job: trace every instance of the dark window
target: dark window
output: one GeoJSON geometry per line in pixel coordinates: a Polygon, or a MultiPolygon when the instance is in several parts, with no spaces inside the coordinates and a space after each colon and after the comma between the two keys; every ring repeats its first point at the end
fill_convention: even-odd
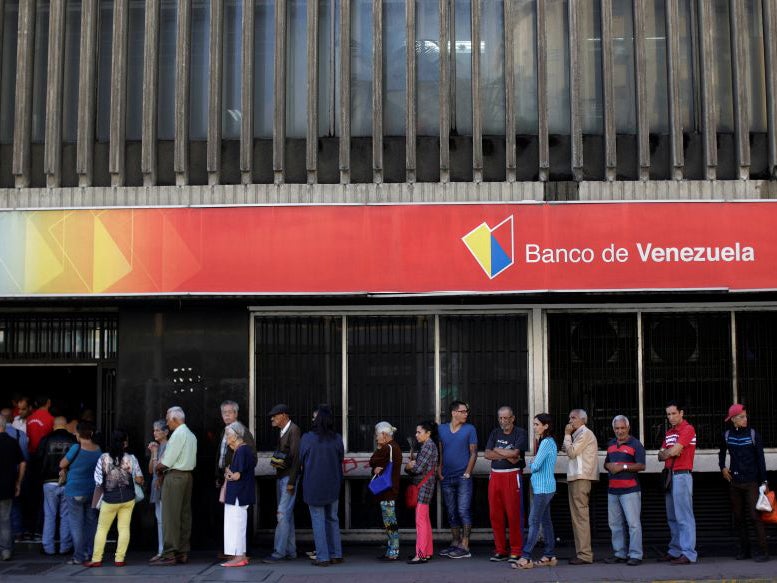
{"type": "Polygon", "coordinates": [[[612,436],[611,422],[614,416],[621,414],[629,418],[633,435],[639,436],[638,403],[636,314],[548,314],[550,411],[557,425],[556,436],[561,438],[570,410],[578,408],[584,409],[589,416],[588,426],[596,435],[600,449],[604,449],[607,442],[612,436]]]}
{"type": "Polygon", "coordinates": [[[777,407],[777,395],[774,391],[777,379],[777,312],[749,312],[736,314],[737,363],[738,367],[738,401],[746,406],[750,425],[762,434],[766,447],[777,447],[777,424],[773,413],[777,407]]]}
{"type": "Polygon", "coordinates": [[[364,452],[374,450],[374,425],[381,421],[387,421],[399,429],[394,438],[403,446],[407,445],[407,438],[414,436],[417,422],[434,418],[434,351],[433,316],[407,317],[348,317],[348,450],[364,452]]]}
{"type": "Polygon", "coordinates": [[[341,317],[269,317],[256,319],[255,351],[256,358],[257,439],[262,450],[271,449],[277,440],[277,433],[271,427],[265,414],[276,404],[285,402],[289,407],[293,418],[304,431],[309,430],[311,413],[319,403],[328,403],[335,413],[337,432],[341,427],[341,366],[341,317]]]}
{"type": "Polygon", "coordinates": [[[4,315],[0,319],[0,361],[33,361],[37,360],[56,361],[96,361],[116,358],[117,344],[117,319],[116,315],[88,316],[55,315],[21,316],[4,315]]]}
{"type": "Polygon", "coordinates": [[[729,313],[702,313],[698,314],[643,314],[644,351],[643,355],[644,389],[645,447],[659,448],[666,429],[665,406],[668,401],[675,401],[684,406],[685,417],[696,429],[698,448],[714,448],[718,446],[724,418],[732,397],[730,318],[729,313]]]}
{"type": "Polygon", "coordinates": [[[491,316],[440,316],[441,413],[443,423],[450,420],[449,405],[454,399],[468,402],[471,408],[469,420],[477,429],[480,449],[484,449],[486,440],[491,430],[497,426],[497,409],[503,405],[509,405],[515,410],[517,425],[525,427],[528,416],[528,373],[527,318],[522,315],[495,315],[491,316]]]}

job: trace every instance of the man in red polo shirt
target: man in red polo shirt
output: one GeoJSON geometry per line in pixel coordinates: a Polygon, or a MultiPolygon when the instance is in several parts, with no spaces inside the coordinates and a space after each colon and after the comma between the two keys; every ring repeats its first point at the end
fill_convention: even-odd
{"type": "Polygon", "coordinates": [[[695,519],[693,512],[693,487],[692,474],[696,444],[696,435],[694,427],[684,420],[684,409],[675,402],[670,402],[665,409],[670,426],[666,433],[658,458],[673,474],[671,488],[665,494],[665,501],[668,523],[670,528],[671,536],[668,552],[659,561],[668,561],[675,565],[682,565],[696,563],[697,553],[695,549],[696,538],[695,519]]]}
{"type": "Polygon", "coordinates": [[[29,450],[31,454],[35,454],[42,439],[53,431],[54,423],[54,418],[49,411],[52,402],[48,396],[39,396],[36,401],[38,408],[31,414],[27,417],[26,428],[27,435],[29,439],[29,450]]]}

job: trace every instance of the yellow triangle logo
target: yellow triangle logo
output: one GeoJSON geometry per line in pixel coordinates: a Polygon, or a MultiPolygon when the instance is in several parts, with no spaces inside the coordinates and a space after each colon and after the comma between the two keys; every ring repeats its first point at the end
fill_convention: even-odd
{"type": "Polygon", "coordinates": [[[31,293],[36,293],[48,283],[61,274],[64,270],[64,263],[47,242],[32,220],[28,220],[26,225],[25,242],[25,290],[31,293]]]}
{"type": "Polygon", "coordinates": [[[94,222],[94,239],[93,246],[94,250],[93,269],[93,293],[99,293],[103,292],[116,282],[132,271],[132,267],[112,238],[110,234],[99,218],[95,217],[94,222]]]}
{"type": "Polygon", "coordinates": [[[483,223],[462,238],[464,243],[486,274],[491,278],[491,231],[486,223],[483,223]]]}

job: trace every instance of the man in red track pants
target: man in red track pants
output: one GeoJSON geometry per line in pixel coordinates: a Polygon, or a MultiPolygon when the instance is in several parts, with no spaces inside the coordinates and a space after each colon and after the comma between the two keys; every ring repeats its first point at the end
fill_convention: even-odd
{"type": "Polygon", "coordinates": [[[522,546],[521,485],[522,468],[525,467],[524,454],[528,447],[528,438],[526,430],[515,426],[515,416],[511,407],[503,406],[497,411],[499,426],[492,431],[486,445],[485,458],[492,461],[488,492],[490,519],[494,537],[495,551],[490,557],[490,561],[505,561],[516,562],[520,559],[522,546]],[[506,525],[505,516],[509,525],[509,537],[510,547],[508,551],[505,529],[506,525]]]}

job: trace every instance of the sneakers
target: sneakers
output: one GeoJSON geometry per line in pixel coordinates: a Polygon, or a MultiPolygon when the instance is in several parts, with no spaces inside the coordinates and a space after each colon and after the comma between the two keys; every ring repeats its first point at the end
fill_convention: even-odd
{"type": "Polygon", "coordinates": [[[441,550],[438,554],[440,556],[447,557],[451,554],[450,553],[457,549],[459,547],[454,546],[450,546],[441,550]]]}
{"type": "Polygon", "coordinates": [[[508,563],[515,564],[517,564],[521,558],[520,555],[514,555],[510,554],[508,560],[507,558],[508,563]]]}
{"type": "Polygon", "coordinates": [[[450,552],[447,556],[452,559],[456,559],[469,558],[472,556],[469,550],[465,549],[459,547],[450,552]]]}
{"type": "Polygon", "coordinates": [[[508,556],[504,554],[502,554],[495,552],[490,556],[489,560],[493,562],[501,562],[506,561],[508,560],[508,556]]]}

